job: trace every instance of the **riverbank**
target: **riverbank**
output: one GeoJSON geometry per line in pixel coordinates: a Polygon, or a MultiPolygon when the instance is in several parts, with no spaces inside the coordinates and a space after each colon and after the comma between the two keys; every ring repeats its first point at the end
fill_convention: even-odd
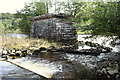
{"type": "Polygon", "coordinates": [[[37,73],[37,74],[42,75],[47,78],[58,79],[58,78],[71,79],[94,79],[113,79],[115,80],[120,79],[120,61],[119,56],[120,58],[120,52],[117,52],[109,51],[109,48],[102,46],[98,44],[93,43],[86,41],[79,41],[80,45],[78,50],[84,52],[75,52],[72,48],[73,46],[71,47],[67,45],[63,45],[55,43],[52,43],[42,39],[38,39],[18,38],[8,38],[7,39],[3,40],[7,42],[3,45],[5,46],[2,51],[2,57],[11,62],[26,69],[30,70],[37,73]],[[95,50],[94,54],[96,54],[98,55],[91,55],[90,53],[92,53],[93,54],[93,50],[95,50]],[[97,51],[99,48],[99,54],[96,53],[97,51]],[[104,51],[107,50],[108,50],[108,52],[104,51]],[[28,66],[25,65],[28,64],[28,66]],[[89,53],[89,54],[85,54],[88,53],[89,53]],[[12,42],[13,40],[13,44],[12,42]],[[8,44],[8,48],[7,46],[8,44]],[[92,50],[91,48],[92,46],[92,50]],[[102,53],[101,51],[102,49],[102,53]],[[11,46],[13,47],[10,47],[11,46]],[[19,47],[16,47],[17,46],[19,47]]]}
{"type": "Polygon", "coordinates": [[[13,59],[9,59],[7,60],[19,66],[23,67],[23,68],[31,71],[43,76],[47,78],[58,79],[95,79],[99,80],[104,79],[111,79],[116,80],[120,79],[120,54],[118,53],[101,53],[100,55],[96,56],[91,55],[87,55],[81,54],[83,55],[75,54],[64,53],[54,52],[43,52],[38,55],[37,56],[33,55],[20,58],[13,59]]]}
{"type": "Polygon", "coordinates": [[[61,45],[57,43],[53,42],[49,42],[48,40],[43,39],[39,39],[35,38],[37,39],[30,38],[26,38],[22,37],[24,38],[9,37],[4,37],[3,35],[2,40],[2,47],[6,49],[22,49],[35,48],[35,47],[38,48],[42,47],[49,48],[51,46],[60,47],[61,45]]]}

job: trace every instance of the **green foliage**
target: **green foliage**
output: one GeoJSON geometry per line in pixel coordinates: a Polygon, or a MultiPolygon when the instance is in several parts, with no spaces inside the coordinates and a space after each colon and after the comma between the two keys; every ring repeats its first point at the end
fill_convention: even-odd
{"type": "Polygon", "coordinates": [[[56,4],[57,6],[55,10],[55,12],[59,13],[63,13],[67,14],[72,15],[74,16],[78,11],[78,7],[79,9],[77,2],[57,2],[56,4]]]}
{"type": "Polygon", "coordinates": [[[25,5],[25,6],[21,11],[16,13],[16,17],[21,19],[19,22],[18,28],[19,27],[23,33],[28,34],[30,33],[30,29],[31,25],[30,20],[31,17],[36,16],[42,15],[47,13],[47,8],[45,4],[46,3],[40,2],[34,2],[30,3],[25,5]]]}
{"type": "Polygon", "coordinates": [[[0,20],[2,24],[1,23],[1,27],[0,27],[3,33],[10,33],[14,31],[18,30],[18,21],[19,23],[20,19],[14,17],[14,14],[6,13],[1,13],[1,15],[0,20]]]}
{"type": "Polygon", "coordinates": [[[59,12],[58,13],[62,12],[66,14],[72,15],[74,17],[70,18],[70,21],[75,22],[75,27],[79,33],[83,32],[84,33],[89,33],[94,35],[111,36],[117,36],[120,40],[120,2],[59,2],[59,1],[54,4],[50,1],[52,0],[49,0],[45,2],[38,2],[36,1],[25,5],[25,7],[20,11],[15,14],[15,17],[13,14],[7,13],[6,14],[2,13],[2,18],[1,16],[2,22],[2,29],[4,29],[4,31],[10,30],[14,30],[19,29],[24,33],[28,34],[30,30],[31,23],[30,22],[30,18],[34,16],[38,16],[40,15],[47,14],[49,12],[50,8],[55,7],[55,12],[59,12]]]}
{"type": "Polygon", "coordinates": [[[37,1],[27,4],[26,3],[24,7],[21,11],[17,11],[17,13],[15,14],[5,13],[1,13],[2,17],[1,15],[0,19],[2,23],[1,28],[2,29],[4,33],[16,32],[16,31],[20,32],[21,30],[22,33],[29,34],[30,32],[31,23],[30,22],[30,18],[34,16],[39,16],[40,15],[47,14],[48,11],[45,3],[43,2],[38,2],[37,1]]]}
{"type": "Polygon", "coordinates": [[[120,2],[93,2],[95,3],[91,2],[81,2],[74,4],[76,5],[78,10],[77,11],[74,18],[73,18],[70,20],[76,22],[75,26],[77,26],[75,27],[81,31],[90,33],[94,35],[110,36],[117,36],[120,40],[120,22],[119,24],[120,20],[120,2]]]}
{"type": "Polygon", "coordinates": [[[103,4],[98,4],[98,7],[97,5],[95,11],[96,11],[92,16],[93,21],[91,25],[90,26],[91,30],[92,28],[92,33],[95,34],[97,34],[98,36],[98,34],[106,36],[116,36],[120,37],[120,31],[119,33],[120,29],[119,20],[120,19],[119,12],[118,12],[120,8],[120,4],[116,2],[113,2],[109,3],[105,3],[107,4],[101,3],[103,4]]]}

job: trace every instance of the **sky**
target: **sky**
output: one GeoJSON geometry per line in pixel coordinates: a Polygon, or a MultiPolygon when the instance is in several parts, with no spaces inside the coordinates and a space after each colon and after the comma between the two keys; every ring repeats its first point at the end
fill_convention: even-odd
{"type": "Polygon", "coordinates": [[[9,12],[10,13],[14,13],[18,10],[22,9],[24,7],[24,3],[27,3],[33,1],[31,0],[0,0],[0,13],[4,13],[9,12]]]}
{"type": "MultiPolygon", "coordinates": [[[[16,13],[16,11],[20,11],[21,9],[24,8],[25,3],[30,3],[30,2],[35,1],[35,0],[0,0],[0,13],[7,13],[8,11],[9,13],[16,13]]],[[[45,0],[36,0],[36,1],[45,1],[45,0]]],[[[60,1],[64,1],[64,0],[60,0],[60,1]]],[[[52,1],[55,1],[55,0],[52,1]]],[[[59,1],[59,0],[58,1],[59,1]]]]}
{"type": "MultiPolygon", "coordinates": [[[[25,3],[29,3],[35,0],[0,0],[0,13],[4,13],[8,12],[11,13],[16,13],[16,11],[20,11],[23,7],[24,8],[25,3]]],[[[37,0],[35,1],[39,1],[41,0],[37,0]]],[[[44,1],[46,0],[42,0],[40,1],[44,1]]],[[[65,0],[60,0],[63,1],[65,0]]],[[[53,1],[54,1],[55,0],[53,0],[53,1]]]]}
{"type": "MultiPolygon", "coordinates": [[[[9,13],[16,13],[16,11],[19,11],[20,9],[24,8],[24,4],[27,3],[34,1],[34,0],[0,0],[0,13],[6,13],[6,12],[9,12],[9,13]]],[[[81,2],[81,1],[94,1],[94,0],[58,0],[58,1],[80,1],[81,2]]],[[[102,1],[119,1],[119,0],[102,0],[102,1]]],[[[36,1],[40,1],[40,0],[36,0],[36,1]]],[[[55,0],[53,0],[53,3],[55,0]]],[[[98,0],[98,1],[101,1],[101,0],[98,0]]],[[[45,0],[42,1],[45,1],[45,0]]],[[[95,0],[95,1],[97,1],[95,0]]],[[[56,0],[57,1],[57,0],[56,0]]]]}

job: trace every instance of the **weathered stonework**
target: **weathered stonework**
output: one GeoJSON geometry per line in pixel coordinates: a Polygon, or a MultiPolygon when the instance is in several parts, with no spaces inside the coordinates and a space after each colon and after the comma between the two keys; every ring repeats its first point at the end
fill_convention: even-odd
{"type": "Polygon", "coordinates": [[[65,41],[70,42],[68,41],[72,42],[76,41],[76,31],[73,27],[72,23],[70,22],[66,22],[66,21],[69,16],[67,16],[64,14],[58,13],[60,14],[50,14],[39,16],[38,16],[31,18],[32,25],[31,30],[31,36],[34,37],[43,38],[47,39],[54,40],[62,42],[67,42],[65,41]]]}

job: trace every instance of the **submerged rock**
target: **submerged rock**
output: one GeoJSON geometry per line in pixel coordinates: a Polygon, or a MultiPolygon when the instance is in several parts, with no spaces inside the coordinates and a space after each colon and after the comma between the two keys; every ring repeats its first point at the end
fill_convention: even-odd
{"type": "Polygon", "coordinates": [[[118,70],[117,69],[115,70],[111,70],[107,71],[111,76],[115,74],[118,74],[118,70]]]}

